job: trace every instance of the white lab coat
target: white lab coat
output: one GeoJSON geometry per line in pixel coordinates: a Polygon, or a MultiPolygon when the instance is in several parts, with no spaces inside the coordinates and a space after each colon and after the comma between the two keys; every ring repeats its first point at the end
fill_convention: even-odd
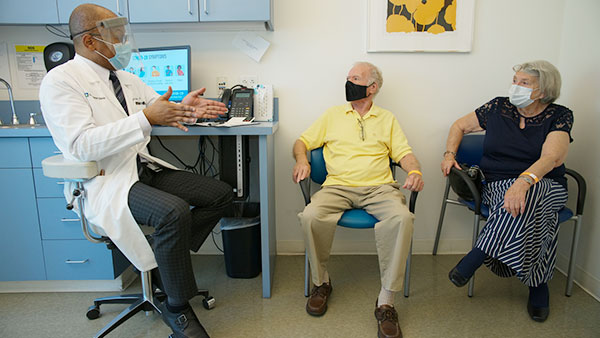
{"type": "MultiPolygon", "coordinates": [[[[65,158],[83,161],[97,161],[99,169],[105,170],[104,176],[98,176],[83,184],[87,195],[84,207],[86,216],[95,232],[108,236],[138,270],[147,271],[157,267],[153,252],[138,224],[133,217],[128,206],[128,194],[131,186],[138,181],[136,154],[166,167],[176,169],[174,166],[148,154],[146,146],[150,140],[150,136],[144,136],[138,117],[133,115],[154,102],[160,95],[134,75],[124,71],[117,71],[131,116],[127,116],[112,90],[82,58],[78,55],[75,59],[53,69],[44,78],[40,88],[40,102],[45,121],[55,143],[65,158]]],[[[74,184],[65,184],[65,198],[70,199],[74,184]]]]}

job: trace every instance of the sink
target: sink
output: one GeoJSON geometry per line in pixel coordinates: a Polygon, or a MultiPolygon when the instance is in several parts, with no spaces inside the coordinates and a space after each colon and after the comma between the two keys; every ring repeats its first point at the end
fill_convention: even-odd
{"type": "Polygon", "coordinates": [[[0,125],[0,129],[19,129],[32,128],[36,128],[47,127],[43,124],[33,124],[35,125],[27,124],[7,125],[9,124],[5,125],[0,125]]]}

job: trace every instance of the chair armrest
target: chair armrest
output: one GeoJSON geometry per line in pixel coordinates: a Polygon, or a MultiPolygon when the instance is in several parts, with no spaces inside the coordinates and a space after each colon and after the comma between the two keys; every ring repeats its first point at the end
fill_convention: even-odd
{"type": "Polygon", "coordinates": [[[66,159],[61,155],[55,155],[42,160],[42,167],[44,175],[51,178],[61,178],[67,180],[77,180],[81,181],[91,179],[99,174],[99,170],[96,161],[75,161],[66,159]]]}
{"type": "Polygon", "coordinates": [[[578,215],[582,215],[584,207],[586,194],[586,183],[584,178],[579,173],[572,169],[566,168],[566,174],[574,178],[577,183],[578,187],[577,203],[577,207],[576,214],[578,215]]]}
{"type": "Polygon", "coordinates": [[[475,205],[475,209],[474,211],[476,215],[481,215],[481,196],[475,185],[470,178],[466,173],[454,167],[451,168],[451,173],[454,173],[466,184],[474,198],[475,205]]]}
{"type": "Polygon", "coordinates": [[[308,177],[302,180],[298,183],[300,187],[305,201],[305,205],[307,205],[309,204],[311,200],[310,189],[310,177],[308,177]]]}
{"type": "Polygon", "coordinates": [[[418,192],[414,191],[412,191],[410,196],[409,207],[409,211],[414,214],[416,206],[416,201],[418,196],[418,192]]]}

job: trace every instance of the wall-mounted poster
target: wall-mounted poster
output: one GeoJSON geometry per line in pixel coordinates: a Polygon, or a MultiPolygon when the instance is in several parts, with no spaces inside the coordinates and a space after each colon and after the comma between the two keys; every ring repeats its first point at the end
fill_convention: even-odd
{"type": "Polygon", "coordinates": [[[367,19],[367,52],[469,52],[472,44],[475,0],[368,0],[367,19]]]}

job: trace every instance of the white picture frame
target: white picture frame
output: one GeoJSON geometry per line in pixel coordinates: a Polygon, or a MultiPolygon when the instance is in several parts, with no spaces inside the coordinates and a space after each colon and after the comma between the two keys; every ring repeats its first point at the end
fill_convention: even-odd
{"type": "Polygon", "coordinates": [[[386,25],[388,14],[388,3],[394,7],[393,1],[397,3],[403,1],[377,0],[367,0],[367,37],[366,46],[367,52],[470,52],[472,47],[474,19],[475,0],[453,0],[456,4],[456,22],[454,31],[448,31],[438,34],[434,34],[427,32],[387,32],[386,25]]]}

